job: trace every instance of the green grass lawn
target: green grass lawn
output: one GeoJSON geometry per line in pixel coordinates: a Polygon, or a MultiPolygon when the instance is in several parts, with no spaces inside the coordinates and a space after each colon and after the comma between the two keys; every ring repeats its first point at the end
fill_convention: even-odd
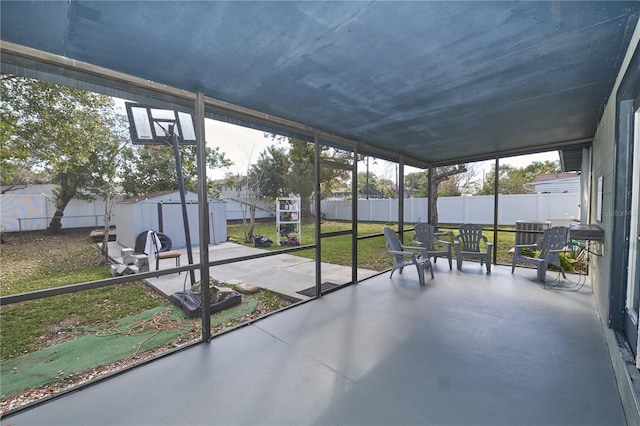
{"type": "MultiPolygon", "coordinates": [[[[392,267],[392,260],[386,250],[386,243],[383,236],[358,240],[358,267],[379,271],[383,271],[392,267]]],[[[335,237],[323,238],[321,245],[323,262],[338,264],[347,266],[351,265],[351,235],[344,235],[335,237]]],[[[514,246],[515,234],[510,232],[498,232],[498,249],[497,264],[510,264],[511,260],[507,252],[514,246]]],[[[257,223],[253,234],[260,234],[268,236],[274,243],[268,250],[276,250],[286,248],[275,246],[276,236],[276,227],[275,221],[257,223]]],[[[397,230],[397,224],[361,222],[358,225],[358,236],[381,234],[384,227],[389,226],[397,230]]],[[[321,232],[326,233],[347,230],[351,229],[351,222],[331,221],[322,221],[321,232]]],[[[315,226],[312,222],[301,226],[301,239],[303,245],[315,243],[315,226]]],[[[228,236],[242,244],[253,245],[244,243],[244,234],[242,224],[228,224],[228,236]]],[[[453,235],[446,235],[440,238],[451,242],[458,229],[448,229],[444,227],[456,225],[443,225],[440,231],[451,231],[453,235]]],[[[315,259],[315,250],[306,250],[292,254],[311,259],[315,259]]],[[[489,242],[493,242],[494,237],[489,225],[484,233],[489,242]]],[[[411,245],[412,232],[408,230],[405,234],[404,244],[411,245]]],[[[411,229],[414,224],[405,224],[405,229],[411,229]]],[[[507,231],[511,227],[501,227],[507,231]]]]}
{"type": "MultiPolygon", "coordinates": [[[[386,243],[383,236],[358,241],[358,266],[362,268],[380,271],[390,268],[392,264],[392,260],[386,252],[386,243]]],[[[352,246],[351,235],[343,235],[333,237],[323,238],[321,244],[321,256],[323,262],[351,266],[351,254],[352,246]]],[[[275,221],[257,223],[253,234],[260,234],[268,236],[275,243],[267,250],[279,250],[287,247],[276,246],[276,228],[275,221]]],[[[397,229],[397,224],[369,223],[362,222],[358,224],[358,235],[363,236],[375,234],[382,234],[383,226],[390,226],[397,229]]],[[[321,226],[321,233],[326,233],[351,230],[351,222],[329,221],[322,221],[321,226]]],[[[315,244],[315,226],[312,222],[301,225],[301,245],[315,244]]],[[[241,244],[252,246],[254,244],[244,242],[243,224],[228,224],[227,232],[229,237],[241,244]]],[[[295,255],[311,259],[315,259],[315,248],[294,253],[295,255]]]]}
{"type": "MultiPolygon", "coordinates": [[[[35,395],[49,395],[41,389],[62,389],[112,370],[107,364],[136,362],[161,351],[198,340],[201,335],[200,319],[186,319],[182,311],[141,281],[136,281],[103,288],[83,291],[3,306],[0,315],[0,381],[3,385],[0,400],[0,410],[18,393],[32,388],[35,395]],[[171,312],[162,318],[156,317],[159,312],[171,312]]],[[[68,231],[58,235],[46,235],[42,233],[30,233],[24,236],[2,235],[7,241],[0,252],[0,289],[3,296],[103,279],[110,277],[110,267],[101,264],[101,256],[96,246],[80,231],[68,231]]],[[[287,306],[292,302],[264,289],[255,295],[243,297],[241,305],[211,315],[211,331],[214,333],[287,306]]]]}
{"type": "Polygon", "coordinates": [[[48,341],[83,327],[87,327],[128,316],[153,307],[170,305],[165,299],[144,288],[140,283],[126,283],[106,288],[90,290],[46,298],[3,307],[0,322],[2,333],[2,345],[0,345],[0,359],[10,357],[36,350],[48,341]]]}
{"type": "MultiPolygon", "coordinates": [[[[2,359],[33,351],[50,341],[58,338],[80,326],[90,326],[131,315],[154,307],[170,305],[168,301],[139,281],[109,287],[79,292],[20,303],[3,307],[0,317],[0,328],[2,335],[0,354],[2,359]]],[[[109,278],[110,266],[100,266],[101,256],[96,246],[87,239],[68,234],[46,236],[34,233],[21,242],[4,245],[0,255],[0,283],[3,296],[109,278]]]]}

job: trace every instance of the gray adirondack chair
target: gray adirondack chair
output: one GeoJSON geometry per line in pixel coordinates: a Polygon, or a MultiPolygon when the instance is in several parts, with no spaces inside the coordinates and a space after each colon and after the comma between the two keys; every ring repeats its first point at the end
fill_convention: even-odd
{"type": "Polygon", "coordinates": [[[405,266],[415,265],[417,269],[420,285],[424,287],[425,283],[424,273],[425,269],[429,269],[431,274],[431,278],[434,278],[434,276],[430,260],[419,256],[419,248],[407,246],[403,246],[397,236],[396,232],[389,227],[385,227],[383,231],[386,241],[387,251],[393,255],[393,264],[390,279],[395,271],[397,269],[401,273],[405,266]]]}
{"type": "Polygon", "coordinates": [[[516,245],[512,265],[512,274],[514,271],[517,263],[526,263],[535,265],[537,269],[537,276],[538,280],[544,282],[546,277],[546,272],[550,264],[557,266],[560,270],[563,277],[566,279],[565,272],[561,265],[559,257],[559,253],[567,251],[566,247],[568,242],[569,234],[569,228],[562,226],[555,226],[544,230],[541,238],[537,240],[535,244],[525,245],[516,245]],[[522,254],[523,248],[527,248],[541,252],[537,257],[526,256],[522,254]]]}
{"type": "Polygon", "coordinates": [[[450,242],[437,239],[435,233],[435,228],[433,225],[426,223],[417,223],[414,228],[415,232],[412,241],[421,246],[421,256],[432,259],[432,263],[435,264],[438,257],[447,258],[451,270],[452,268],[452,248],[450,242]],[[443,245],[442,249],[436,248],[436,243],[443,245]]]}
{"type": "Polygon", "coordinates": [[[464,224],[459,227],[459,234],[454,239],[454,245],[456,252],[457,269],[462,271],[462,264],[464,259],[479,259],[481,266],[485,263],[487,272],[491,273],[491,253],[493,244],[489,242],[487,238],[482,233],[483,230],[481,225],[471,224],[464,224]]]}

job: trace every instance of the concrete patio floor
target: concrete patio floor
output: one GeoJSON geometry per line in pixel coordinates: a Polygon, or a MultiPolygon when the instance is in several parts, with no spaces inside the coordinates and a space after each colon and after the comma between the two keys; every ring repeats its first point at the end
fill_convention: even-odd
{"type": "Polygon", "coordinates": [[[87,425],[91,424],[134,425],[220,424],[227,425],[341,424],[364,425],[625,425],[625,420],[593,295],[587,284],[578,291],[545,290],[535,279],[535,270],[519,268],[513,276],[507,266],[495,266],[489,275],[477,264],[466,261],[462,272],[437,265],[434,278],[420,288],[414,268],[390,279],[387,273],[344,288],[214,338],[210,343],[197,345],[3,419],[2,425],[87,425]]]}
{"type": "MultiPolygon", "coordinates": [[[[306,300],[310,298],[297,292],[315,285],[315,261],[290,254],[279,255],[223,265],[210,268],[210,276],[221,282],[235,283],[244,282],[251,284],[300,300],[306,300]]],[[[249,247],[230,242],[209,246],[209,261],[222,260],[264,253],[264,249],[249,247]]],[[[146,280],[152,286],[167,296],[190,287],[189,273],[176,273],[146,280]]],[[[343,284],[351,282],[351,267],[331,264],[322,262],[322,282],[329,282],[337,284],[343,284]]],[[[110,256],[117,262],[122,262],[122,257],[120,251],[123,247],[112,241],[109,245],[110,256]]],[[[164,259],[159,262],[160,270],[175,267],[175,259],[164,259]]],[[[362,269],[358,269],[358,276],[359,280],[375,275],[377,271],[362,269]]],[[[186,249],[178,249],[182,254],[180,260],[180,265],[188,265],[188,259],[186,249]]],[[[194,264],[199,264],[199,249],[193,248],[193,255],[194,264]]],[[[195,271],[195,280],[199,280],[199,271],[195,271]]],[[[154,263],[151,267],[151,271],[155,269],[154,263]]]]}

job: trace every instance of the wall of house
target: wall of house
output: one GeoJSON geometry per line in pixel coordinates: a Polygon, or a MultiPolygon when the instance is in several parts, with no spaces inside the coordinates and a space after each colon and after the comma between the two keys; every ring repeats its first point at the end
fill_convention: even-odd
{"type": "Polygon", "coordinates": [[[629,62],[635,50],[639,48],[640,36],[640,22],[636,28],[614,87],[608,99],[607,105],[597,127],[592,148],[589,223],[601,225],[605,232],[605,239],[601,257],[592,256],[589,265],[589,274],[596,304],[598,310],[617,379],[619,392],[627,418],[628,424],[640,424],[640,414],[637,403],[637,393],[631,383],[630,374],[637,374],[632,365],[630,370],[625,350],[620,348],[616,333],[608,326],[610,285],[610,276],[612,264],[612,254],[611,250],[614,244],[621,244],[621,242],[612,240],[614,209],[614,193],[616,189],[614,185],[615,160],[616,93],[620,83],[628,67],[629,62]],[[598,211],[598,181],[601,176],[603,180],[602,193],[602,206],[600,215],[598,211]]]}
{"type": "Polygon", "coordinates": [[[617,242],[612,241],[614,188],[615,156],[616,94],[619,84],[627,69],[628,63],[640,40],[640,23],[636,29],[629,49],[613,90],[609,98],[604,112],[598,124],[593,143],[591,165],[592,181],[590,197],[590,210],[589,223],[597,224],[605,230],[605,242],[603,246],[603,255],[599,257],[592,257],[590,264],[590,274],[592,283],[594,287],[594,294],[601,316],[606,319],[608,315],[609,287],[609,278],[611,270],[611,246],[617,242]],[[601,220],[598,220],[598,181],[601,176],[603,181],[601,220]]]}
{"type": "Polygon", "coordinates": [[[576,175],[576,177],[557,179],[534,182],[532,186],[535,193],[578,193],[580,190],[580,177],[576,175]]]}
{"type": "Polygon", "coordinates": [[[597,224],[605,230],[605,241],[602,247],[602,257],[591,257],[589,273],[594,287],[594,296],[601,315],[605,320],[608,316],[609,284],[609,278],[611,262],[612,234],[612,216],[603,212],[613,210],[614,173],[615,135],[615,94],[612,99],[610,99],[598,126],[595,136],[592,151],[592,185],[590,197],[591,205],[589,223],[597,224]],[[597,220],[596,202],[599,196],[597,182],[601,176],[603,180],[602,207],[601,221],[597,220]]]}

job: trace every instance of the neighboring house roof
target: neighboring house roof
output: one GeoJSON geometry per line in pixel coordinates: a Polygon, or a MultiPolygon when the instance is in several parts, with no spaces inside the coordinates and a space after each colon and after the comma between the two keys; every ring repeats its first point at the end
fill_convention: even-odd
{"type": "MultiPolygon", "coordinates": [[[[57,185],[55,184],[32,184],[28,185],[15,185],[15,187],[6,193],[15,194],[38,194],[53,195],[53,191],[57,185]]],[[[1,190],[3,191],[11,187],[13,185],[2,185],[1,190]]]]}
{"type": "MultiPolygon", "coordinates": [[[[3,191],[9,188],[10,190],[6,193],[9,194],[19,195],[26,194],[43,194],[47,196],[54,196],[53,192],[58,185],[52,183],[37,184],[8,185],[4,185],[0,186],[0,190],[3,191]],[[15,188],[10,188],[13,186],[15,188]]],[[[117,195],[121,195],[122,187],[116,187],[115,191],[117,195]]],[[[86,195],[97,195],[87,191],[79,191],[86,195]]]]}
{"type": "Polygon", "coordinates": [[[580,184],[580,175],[577,173],[568,172],[570,173],[545,174],[536,176],[533,182],[527,183],[523,186],[533,189],[535,193],[572,193],[579,192],[580,184]]]}
{"type": "Polygon", "coordinates": [[[578,178],[579,174],[576,172],[563,172],[565,173],[545,174],[541,174],[537,176],[534,178],[534,182],[539,182],[543,181],[563,179],[570,178],[578,178]]]}
{"type": "Polygon", "coordinates": [[[126,204],[130,204],[160,197],[177,192],[175,189],[170,191],[163,191],[146,194],[140,195],[134,197],[128,198],[119,203],[126,204]]]}
{"type": "MultiPolygon", "coordinates": [[[[143,202],[180,202],[180,195],[178,190],[171,190],[169,191],[161,191],[137,196],[126,199],[120,202],[120,204],[133,204],[143,202]]],[[[198,194],[187,190],[185,194],[188,202],[197,201],[198,194]]],[[[220,200],[213,197],[208,197],[209,202],[220,201],[220,200]]]]}

